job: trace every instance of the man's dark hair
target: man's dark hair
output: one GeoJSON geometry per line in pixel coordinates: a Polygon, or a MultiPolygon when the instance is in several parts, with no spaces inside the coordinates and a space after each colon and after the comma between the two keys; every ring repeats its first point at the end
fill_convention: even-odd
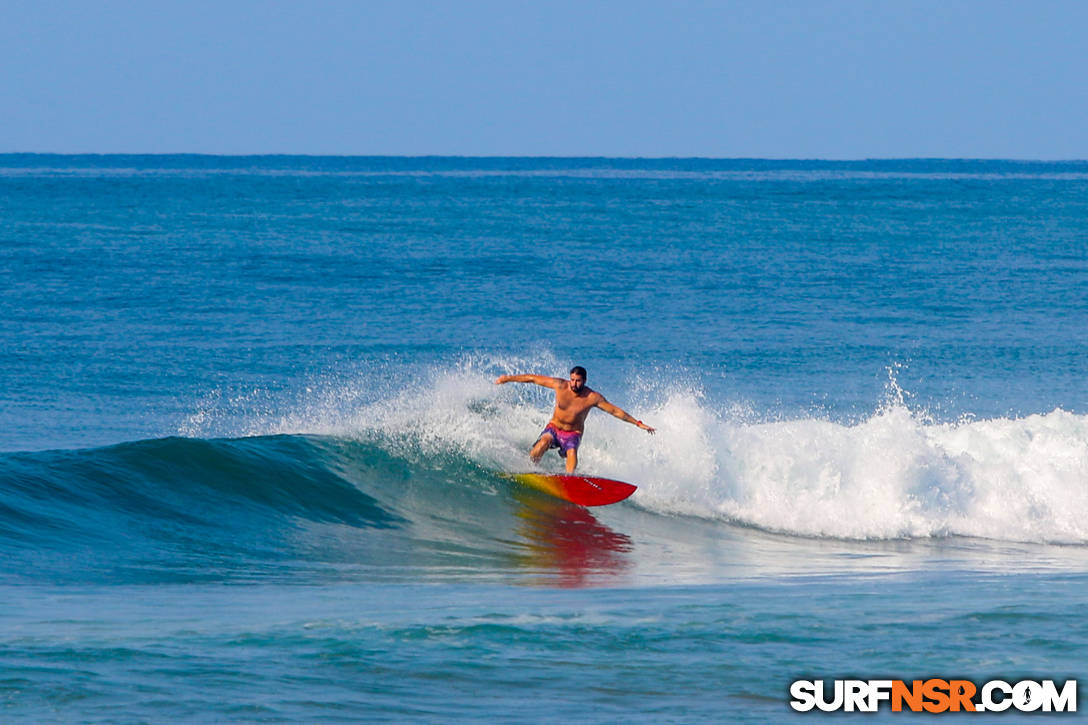
{"type": "Polygon", "coordinates": [[[575,374],[580,375],[583,379],[587,379],[587,373],[585,368],[581,366],[575,366],[570,370],[570,374],[575,374]]]}

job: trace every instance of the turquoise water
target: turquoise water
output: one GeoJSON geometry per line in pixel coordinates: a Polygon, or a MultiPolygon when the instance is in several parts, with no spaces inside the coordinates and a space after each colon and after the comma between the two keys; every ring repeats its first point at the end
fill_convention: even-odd
{"type": "Polygon", "coordinates": [[[756,722],[790,719],[789,682],[817,678],[1085,679],[1088,587],[1088,164],[945,161],[797,162],[691,160],[363,158],[6,155],[0,167],[0,716],[30,722],[470,720],[756,722]],[[659,430],[653,438],[602,413],[591,414],[580,456],[582,471],[638,484],[630,501],[586,510],[513,486],[499,474],[529,468],[526,452],[551,412],[545,389],[491,383],[501,373],[564,374],[574,363],[589,368],[589,385],[659,430]]]}

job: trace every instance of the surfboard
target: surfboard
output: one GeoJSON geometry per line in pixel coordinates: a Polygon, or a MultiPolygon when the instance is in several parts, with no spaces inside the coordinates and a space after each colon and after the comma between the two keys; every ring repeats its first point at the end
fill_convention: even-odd
{"type": "Polygon", "coordinates": [[[603,506],[621,501],[629,497],[638,488],[631,484],[610,479],[575,475],[557,475],[533,473],[505,474],[510,478],[522,484],[569,502],[584,506],[603,506]]]}

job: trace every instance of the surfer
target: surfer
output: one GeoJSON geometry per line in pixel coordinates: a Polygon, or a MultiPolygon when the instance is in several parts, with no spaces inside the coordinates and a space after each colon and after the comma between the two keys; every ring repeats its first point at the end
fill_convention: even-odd
{"type": "Polygon", "coordinates": [[[510,382],[531,383],[556,390],[556,403],[552,418],[530,451],[530,459],[536,464],[550,448],[558,448],[561,456],[565,457],[567,473],[573,473],[577,465],[577,452],[584,429],[584,422],[591,409],[598,408],[653,435],[655,430],[608,401],[599,393],[586,386],[587,373],[584,367],[576,366],[571,369],[569,379],[529,374],[517,375],[504,375],[497,378],[495,383],[500,385],[510,382]]]}

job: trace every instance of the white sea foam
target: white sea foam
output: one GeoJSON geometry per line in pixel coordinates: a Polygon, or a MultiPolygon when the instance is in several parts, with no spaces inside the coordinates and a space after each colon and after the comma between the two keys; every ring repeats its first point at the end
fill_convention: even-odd
{"type": "Polygon", "coordinates": [[[812,418],[759,424],[734,423],[711,414],[696,400],[681,396],[668,400],[659,410],[662,434],[651,452],[637,445],[621,455],[613,455],[633,443],[609,430],[609,464],[616,476],[641,483],[635,502],[654,511],[727,519],[790,534],[869,539],[963,535],[1005,540],[1088,543],[1088,418],[1060,410],[1023,418],[930,424],[897,403],[852,426],[812,418]]]}
{"type": "MultiPolygon", "coordinates": [[[[751,422],[751,415],[711,401],[693,390],[657,392],[651,386],[633,385],[626,401],[620,391],[613,400],[658,428],[655,437],[597,411],[590,416],[580,456],[580,471],[637,483],[633,503],[656,513],[719,519],[795,535],[857,539],[892,539],[958,535],[1027,542],[1088,543],[1088,417],[1060,410],[1025,417],[938,423],[910,410],[892,380],[890,401],[866,419],[848,424],[817,418],[751,422]]],[[[304,406],[289,414],[267,412],[249,417],[244,433],[315,433],[346,436],[379,437],[395,448],[401,440],[428,455],[455,453],[497,470],[529,469],[527,452],[550,415],[551,392],[532,385],[493,385],[497,373],[530,369],[528,360],[469,360],[454,368],[429,371],[427,378],[369,403],[356,387],[341,383],[313,393],[304,406]]],[[[553,453],[545,458],[545,467],[560,473],[563,462],[553,453]]],[[[208,410],[202,410],[188,425],[207,429],[208,410]]],[[[560,369],[559,363],[542,364],[537,356],[531,369],[560,369]]]]}

